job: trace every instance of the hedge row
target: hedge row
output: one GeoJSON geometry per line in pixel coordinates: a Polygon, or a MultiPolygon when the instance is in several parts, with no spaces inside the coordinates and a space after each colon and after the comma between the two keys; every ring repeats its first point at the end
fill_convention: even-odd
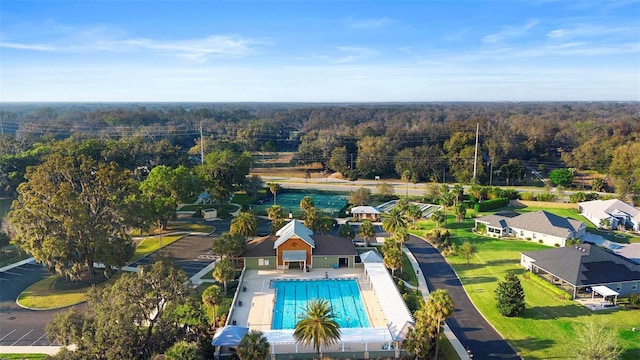
{"type": "Polygon", "coordinates": [[[478,203],[474,205],[474,210],[477,212],[483,212],[505,207],[509,204],[509,199],[507,198],[497,198],[499,199],[488,200],[478,203]]]}
{"type": "Polygon", "coordinates": [[[536,274],[529,272],[525,273],[525,278],[527,278],[549,290],[553,292],[559,296],[559,298],[562,298],[566,300],[572,300],[572,295],[550,283],[536,274]]]}

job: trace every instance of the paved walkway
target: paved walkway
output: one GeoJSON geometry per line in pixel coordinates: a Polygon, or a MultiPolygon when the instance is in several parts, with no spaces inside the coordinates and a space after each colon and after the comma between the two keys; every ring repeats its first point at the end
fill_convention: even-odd
{"type": "Polygon", "coordinates": [[[451,295],[455,304],[454,316],[446,322],[451,332],[459,341],[462,348],[452,342],[458,353],[463,352],[462,359],[467,359],[466,349],[470,349],[474,359],[490,359],[515,360],[521,358],[510,345],[486,320],[478,311],[470,300],[457,276],[452,268],[445,260],[440,253],[427,242],[411,234],[409,241],[405,242],[405,246],[410,250],[419,266],[421,274],[425,274],[426,278],[419,276],[419,283],[425,279],[425,286],[431,289],[444,289],[451,295]]]}

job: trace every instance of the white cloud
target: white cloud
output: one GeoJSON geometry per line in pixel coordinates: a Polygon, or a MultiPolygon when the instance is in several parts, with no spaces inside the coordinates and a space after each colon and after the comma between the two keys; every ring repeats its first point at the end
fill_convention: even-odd
{"type": "Polygon", "coordinates": [[[201,38],[177,40],[160,40],[119,36],[115,39],[111,36],[104,36],[104,31],[96,31],[88,30],[79,32],[74,36],[62,37],[49,42],[32,43],[24,41],[23,42],[0,40],[0,48],[6,48],[29,51],[56,52],[74,52],[78,53],[97,52],[146,52],[151,51],[196,61],[205,61],[211,57],[234,58],[244,57],[256,51],[259,46],[269,45],[268,40],[247,38],[236,35],[213,35],[201,38]]]}
{"type": "Polygon", "coordinates": [[[332,62],[337,63],[350,63],[369,58],[376,55],[378,53],[374,50],[369,48],[356,46],[342,46],[337,48],[344,55],[339,57],[332,60],[332,62]]]}
{"type": "Polygon", "coordinates": [[[517,26],[503,26],[500,31],[492,34],[486,35],[482,40],[486,43],[496,43],[504,41],[510,39],[520,37],[527,34],[529,31],[539,24],[539,21],[535,20],[530,20],[523,25],[517,26]]]}
{"type": "Polygon", "coordinates": [[[361,29],[372,29],[385,27],[390,25],[394,23],[393,19],[386,17],[379,18],[373,18],[363,19],[351,18],[347,19],[347,26],[352,28],[361,29]]]}
{"type": "Polygon", "coordinates": [[[562,39],[580,37],[585,37],[604,36],[620,34],[635,34],[636,37],[640,28],[640,27],[620,27],[610,26],[612,27],[597,25],[582,24],[571,27],[560,28],[547,32],[547,37],[553,39],[562,39]]]}

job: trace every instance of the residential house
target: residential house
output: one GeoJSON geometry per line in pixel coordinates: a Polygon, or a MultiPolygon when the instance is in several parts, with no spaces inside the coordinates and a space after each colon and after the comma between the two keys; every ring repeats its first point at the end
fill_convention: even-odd
{"type": "Polygon", "coordinates": [[[521,265],[526,269],[534,273],[542,275],[558,285],[567,287],[572,290],[574,299],[582,293],[586,293],[597,286],[605,286],[620,295],[628,295],[632,293],[639,293],[638,286],[640,282],[640,266],[626,258],[613,253],[594,245],[585,243],[578,245],[560,248],[521,253],[521,265]]]}
{"type": "Polygon", "coordinates": [[[376,222],[380,221],[380,217],[381,213],[377,208],[370,206],[356,206],[351,209],[351,214],[360,220],[370,219],[372,222],[376,222]]]}
{"type": "Polygon", "coordinates": [[[580,213],[598,228],[603,228],[605,227],[613,229],[624,228],[628,227],[636,231],[640,231],[640,209],[637,208],[617,199],[609,200],[596,200],[578,203],[580,213]],[[608,220],[608,226],[604,225],[608,220]]]}
{"type": "Polygon", "coordinates": [[[585,235],[586,229],[586,225],[581,221],[569,218],[565,218],[545,211],[535,211],[511,217],[496,215],[488,215],[475,219],[476,229],[480,223],[485,225],[487,235],[495,237],[513,237],[535,241],[547,245],[565,247],[567,240],[579,239],[585,235]]]}

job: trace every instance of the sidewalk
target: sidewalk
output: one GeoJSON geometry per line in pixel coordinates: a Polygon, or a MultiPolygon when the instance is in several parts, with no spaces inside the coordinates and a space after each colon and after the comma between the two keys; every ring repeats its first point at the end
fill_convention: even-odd
{"type": "MultiPolygon", "coordinates": [[[[407,248],[403,248],[404,253],[406,254],[410,261],[415,272],[416,271],[421,270],[417,273],[418,285],[418,289],[422,292],[425,303],[428,299],[429,295],[429,290],[426,281],[417,261],[411,252],[407,248]]],[[[446,323],[445,322],[444,329],[444,333],[447,338],[452,345],[458,355],[461,359],[467,359],[469,355],[468,354],[465,348],[446,323]]]]}

